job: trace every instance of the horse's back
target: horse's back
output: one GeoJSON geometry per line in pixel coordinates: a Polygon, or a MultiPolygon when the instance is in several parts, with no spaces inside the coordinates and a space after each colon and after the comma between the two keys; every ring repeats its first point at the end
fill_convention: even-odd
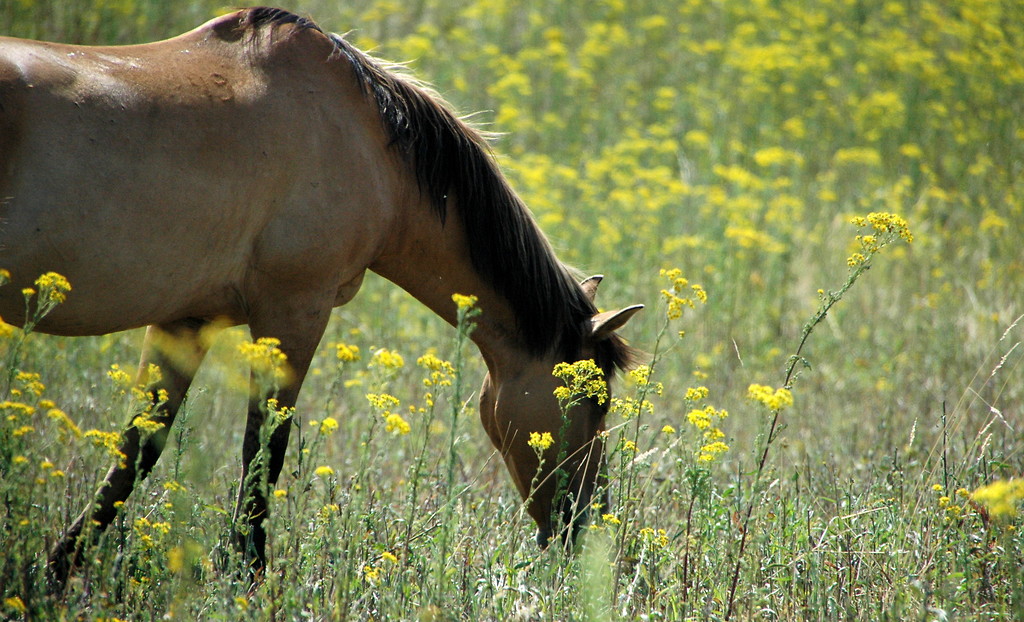
{"type": "MultiPolygon", "coordinates": [[[[246,25],[240,13],[216,19],[179,37],[155,43],[120,47],[87,47],[0,38],[0,260],[0,266],[15,275],[14,287],[0,287],[0,316],[18,321],[24,307],[19,290],[41,272],[56,271],[68,277],[75,291],[42,329],[67,334],[91,334],[177,319],[182,315],[227,315],[243,322],[247,283],[254,269],[269,274],[276,266],[255,264],[289,254],[294,265],[333,267],[322,246],[333,233],[336,247],[344,247],[338,213],[318,213],[306,225],[299,219],[308,208],[335,209],[338,193],[366,181],[344,169],[364,159],[380,157],[387,140],[353,98],[360,97],[354,80],[339,94],[336,63],[327,71],[332,48],[324,35],[284,26],[277,30],[246,25]],[[353,133],[373,134],[373,148],[341,157],[353,133]],[[341,130],[332,142],[320,136],[326,128],[341,130]],[[321,255],[323,262],[308,261],[302,250],[321,255]]],[[[369,251],[341,251],[351,261],[362,262],[369,251]]],[[[374,237],[355,227],[366,247],[374,237]]]]}

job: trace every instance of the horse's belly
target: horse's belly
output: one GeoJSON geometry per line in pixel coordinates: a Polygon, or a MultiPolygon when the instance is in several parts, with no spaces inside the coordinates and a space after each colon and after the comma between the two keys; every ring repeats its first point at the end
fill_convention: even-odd
{"type": "Polygon", "coordinates": [[[73,192],[30,190],[16,183],[5,196],[13,197],[0,209],[0,267],[11,274],[12,283],[0,288],[0,318],[23,324],[25,312],[24,287],[34,287],[34,282],[42,273],[55,272],[68,278],[73,291],[39,328],[44,331],[62,334],[99,334],[177,319],[183,316],[237,315],[237,289],[244,276],[249,245],[234,232],[222,229],[215,204],[206,205],[206,217],[168,218],[166,205],[175,203],[175,196],[144,196],[123,183],[100,204],[95,190],[83,190],[80,201],[73,192]]]}

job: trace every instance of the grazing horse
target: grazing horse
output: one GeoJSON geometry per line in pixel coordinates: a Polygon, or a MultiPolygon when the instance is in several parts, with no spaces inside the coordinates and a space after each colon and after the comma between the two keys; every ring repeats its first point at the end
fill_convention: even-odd
{"type": "MultiPolygon", "coordinates": [[[[140,369],[159,364],[167,399],[154,418],[165,427],[149,436],[130,423],[120,449],[127,458],[111,468],[94,499],[49,553],[51,581],[62,586],[87,544],[82,527],[91,520],[93,538],[115,518],[117,506],[154,465],[207,346],[198,333],[214,321],[248,325],[253,338],[276,337],[292,371],[276,396],[281,407],[292,407],[333,308],[354,298],[367,268],[399,285],[449,323],[457,322],[453,293],[476,295],[481,313],[472,337],[489,369],[480,394],[480,418],[537,525],[542,547],[558,529],[570,537],[600,488],[605,405],[589,399],[572,409],[565,424],[554,396],[553,365],[592,358],[608,378],[631,363],[633,352],[615,333],[641,306],[598,313],[592,299],[599,277],[579,283],[555,256],[529,212],[501,175],[482,136],[454,115],[431,91],[301,17],[278,9],[253,8],[216,18],[197,29],[166,41],[122,47],[87,47],[0,38],[0,267],[10,271],[13,283],[0,289],[0,315],[10,323],[26,322],[22,289],[48,270],[66,275],[74,290],[35,330],[58,335],[98,335],[148,325],[140,369]],[[551,432],[556,442],[542,464],[527,441],[531,432],[551,432]],[[178,343],[173,356],[158,344],[170,337],[178,343]],[[566,459],[556,465],[556,447],[566,459]]],[[[262,486],[250,482],[258,466],[267,395],[251,395],[243,447],[243,471],[236,510],[237,544],[255,572],[265,565],[266,484],[277,482],[291,425],[272,430],[262,486]]]]}

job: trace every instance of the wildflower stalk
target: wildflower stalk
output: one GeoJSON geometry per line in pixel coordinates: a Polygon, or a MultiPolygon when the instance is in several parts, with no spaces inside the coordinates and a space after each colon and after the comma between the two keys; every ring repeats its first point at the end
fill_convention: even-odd
{"type": "Polygon", "coordinates": [[[479,309],[475,307],[476,298],[472,296],[464,296],[456,294],[452,297],[458,306],[457,319],[457,330],[455,348],[453,359],[454,374],[452,390],[451,412],[452,416],[449,439],[449,458],[446,477],[446,487],[450,504],[452,496],[451,491],[453,485],[455,465],[457,461],[456,446],[458,417],[463,407],[463,370],[464,364],[463,353],[465,345],[476,326],[472,319],[481,313],[479,309]]]}
{"type": "MultiPolygon", "coordinates": [[[[633,447],[637,447],[642,426],[642,412],[650,392],[657,384],[650,382],[663,355],[662,348],[663,341],[671,324],[682,317],[683,309],[687,307],[692,309],[696,307],[694,300],[706,303],[707,296],[702,286],[695,284],[691,285],[678,268],[660,270],[660,276],[668,280],[669,287],[660,291],[667,304],[664,320],[656,338],[647,370],[646,379],[640,383],[637,397],[633,405],[635,418],[631,442],[633,447]]],[[[620,482],[619,490],[623,505],[622,517],[627,525],[632,524],[631,516],[639,505],[639,501],[632,498],[636,478],[635,461],[632,461],[630,471],[620,482]]],[[[618,531],[615,551],[617,560],[622,558],[626,549],[627,529],[623,528],[618,531]]],[[[616,568],[612,586],[612,603],[617,600],[623,564],[619,563],[616,568]]],[[[677,335],[681,340],[685,333],[680,331],[677,335]]]]}
{"type": "MultiPolygon", "coordinates": [[[[25,318],[21,331],[16,332],[12,343],[9,347],[7,366],[8,372],[4,396],[9,395],[15,377],[19,370],[22,348],[28,336],[42,320],[60,304],[64,302],[72,288],[66,277],[54,272],[47,272],[35,280],[35,288],[23,288],[22,293],[25,300],[25,318]]],[[[10,282],[10,273],[0,268],[0,287],[10,282]]],[[[4,324],[0,318],[0,328],[4,324]]]]}
{"type": "Polygon", "coordinates": [[[748,539],[750,521],[755,503],[754,498],[760,486],[770,450],[777,437],[781,412],[788,405],[792,403],[791,390],[798,376],[797,367],[799,363],[810,366],[802,354],[803,349],[814,330],[853,285],[871,266],[872,259],[886,246],[900,239],[910,243],[914,239],[906,221],[897,215],[879,212],[869,214],[865,217],[856,217],[850,222],[859,227],[871,227],[872,233],[855,236],[860,248],[848,257],[849,274],[844,284],[836,291],[826,293],[819,289],[821,303],[817,311],[803,327],[801,339],[794,353],[790,357],[782,388],[774,393],[777,398],[782,390],[788,403],[777,401],[773,404],[769,399],[754,398],[768,406],[772,416],[755,472],[752,493],[744,511],[740,534],[740,543],[730,583],[725,619],[729,621],[734,611],[736,591],[748,539]]]}
{"type": "Polygon", "coordinates": [[[445,489],[446,493],[445,514],[441,538],[441,554],[438,558],[438,567],[439,579],[443,576],[445,566],[448,562],[451,533],[451,522],[454,509],[455,495],[453,491],[455,468],[458,458],[456,450],[459,416],[464,406],[463,388],[464,348],[476,325],[472,320],[482,312],[475,305],[477,297],[454,294],[452,298],[457,307],[457,329],[453,362],[452,397],[450,405],[451,417],[448,448],[448,462],[446,472],[445,489]]]}
{"type": "MultiPolygon", "coordinates": [[[[632,467],[624,478],[620,479],[619,496],[622,501],[622,515],[627,525],[632,524],[629,518],[638,505],[632,498],[636,470],[632,467]]],[[[635,424],[633,428],[632,441],[634,448],[638,441],[641,428],[641,421],[644,403],[651,388],[651,382],[646,382],[640,387],[635,405],[635,424]]],[[[662,343],[672,319],[666,318],[656,338],[648,367],[649,371],[648,379],[653,376],[661,356],[662,343]]],[[[621,560],[626,550],[626,527],[618,530],[615,551],[615,560],[621,560]]],[[[612,604],[618,600],[618,590],[624,564],[617,562],[612,585],[612,604]]]]}

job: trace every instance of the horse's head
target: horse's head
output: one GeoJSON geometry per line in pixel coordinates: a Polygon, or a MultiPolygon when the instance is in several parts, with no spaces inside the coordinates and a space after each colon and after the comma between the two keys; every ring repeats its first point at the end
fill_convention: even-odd
{"type": "MultiPolygon", "coordinates": [[[[586,521],[592,507],[604,507],[608,500],[603,487],[605,459],[604,421],[611,398],[609,389],[602,396],[596,388],[610,380],[616,369],[629,366],[634,352],[615,334],[643,305],[636,305],[619,310],[599,313],[589,319],[579,352],[523,360],[510,373],[494,369],[484,380],[480,398],[481,419],[494,444],[501,452],[514,482],[526,503],[527,510],[538,526],[537,541],[540,546],[545,547],[552,535],[560,532],[566,541],[573,541],[579,529],[586,521]],[[568,387],[585,374],[603,382],[572,390],[568,387]],[[576,364],[564,370],[560,378],[553,373],[559,363],[576,364]]],[[[591,300],[601,277],[590,277],[581,285],[591,300]]]]}

